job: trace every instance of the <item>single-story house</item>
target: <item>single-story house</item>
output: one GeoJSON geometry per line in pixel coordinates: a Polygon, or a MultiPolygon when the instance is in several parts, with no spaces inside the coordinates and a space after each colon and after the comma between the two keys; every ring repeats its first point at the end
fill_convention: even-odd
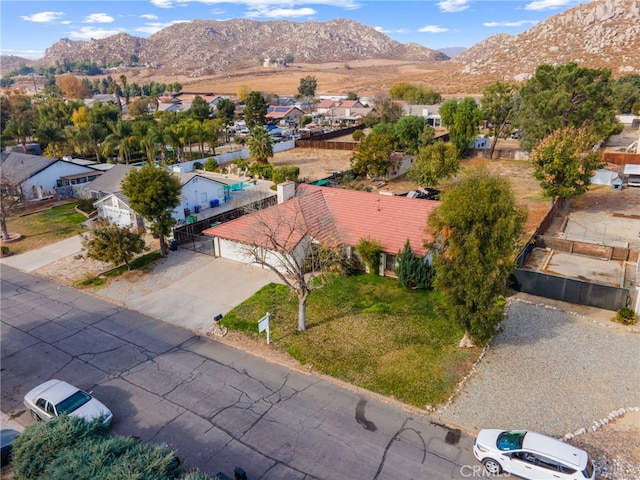
{"type": "Polygon", "coordinates": [[[300,117],[304,115],[304,112],[296,106],[268,106],[266,116],[267,121],[273,121],[278,122],[284,120],[297,121],[300,117]]]}
{"type": "MultiPolygon", "coordinates": [[[[121,190],[121,182],[135,166],[117,165],[112,169],[106,172],[99,178],[90,183],[85,189],[85,197],[98,199],[94,203],[99,217],[106,218],[120,226],[133,226],[139,229],[143,226],[143,220],[137,216],[129,204],[128,198],[121,190]]],[[[173,210],[172,215],[178,223],[187,221],[192,213],[197,213],[202,209],[224,204],[229,196],[224,194],[229,188],[226,183],[194,173],[170,172],[180,180],[182,187],[179,198],[180,204],[173,210]]]]}
{"type": "Polygon", "coordinates": [[[426,119],[428,124],[434,127],[438,127],[442,126],[441,117],[439,113],[440,104],[428,105],[418,105],[403,103],[402,106],[404,116],[421,116],[426,119]]]}
{"type": "Polygon", "coordinates": [[[74,163],[73,159],[66,160],[14,152],[1,152],[1,176],[14,184],[19,185],[24,199],[34,201],[53,197],[55,193],[54,189],[70,184],[63,177],[74,177],[76,184],[80,183],[78,179],[88,180],[103,173],[87,165],[74,163]]]}
{"type": "Polygon", "coordinates": [[[395,271],[396,257],[408,240],[415,254],[422,257],[428,253],[423,242],[431,240],[425,230],[428,216],[439,205],[438,201],[417,199],[398,196],[387,196],[366,192],[302,184],[296,188],[292,181],[278,185],[278,204],[274,206],[207,229],[202,233],[212,237],[215,255],[243,263],[251,263],[251,252],[259,247],[261,256],[298,255],[304,250],[305,242],[317,241],[338,243],[344,247],[348,256],[353,257],[358,243],[365,239],[378,242],[382,248],[379,275],[395,271]],[[273,251],[275,243],[280,251],[273,251]]]}

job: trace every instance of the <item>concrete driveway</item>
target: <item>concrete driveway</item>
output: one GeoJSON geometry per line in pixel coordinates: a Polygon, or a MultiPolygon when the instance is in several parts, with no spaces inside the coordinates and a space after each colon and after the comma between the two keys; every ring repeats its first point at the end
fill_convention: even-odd
{"type": "Polygon", "coordinates": [[[251,296],[267,284],[281,280],[271,271],[183,249],[178,249],[156,263],[152,270],[138,276],[119,278],[111,281],[107,287],[96,290],[96,295],[115,302],[142,313],[200,333],[206,332],[212,325],[214,315],[225,314],[251,296]]]}
{"type": "MultiPolygon", "coordinates": [[[[280,282],[279,278],[271,271],[203,254],[180,248],[176,251],[171,251],[167,257],[156,262],[151,270],[143,273],[132,272],[109,282],[107,286],[91,292],[96,295],[142,313],[203,334],[212,326],[214,315],[225,314],[271,282],[280,282]]],[[[43,269],[54,262],[69,260],[81,251],[81,236],[76,236],[38,250],[4,258],[0,262],[26,272],[37,274],[39,269],[43,269]]]]}

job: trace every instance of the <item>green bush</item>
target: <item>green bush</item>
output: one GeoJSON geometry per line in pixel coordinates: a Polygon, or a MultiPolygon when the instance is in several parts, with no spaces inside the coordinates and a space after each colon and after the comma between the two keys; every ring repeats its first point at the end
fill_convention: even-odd
{"type": "Polygon", "coordinates": [[[270,179],[273,177],[274,167],[272,164],[265,164],[253,163],[249,170],[250,175],[260,177],[258,178],[270,179]]]}
{"type": "MultiPolygon", "coordinates": [[[[81,418],[64,415],[49,422],[39,422],[26,428],[14,443],[12,464],[15,480],[25,480],[39,478],[51,480],[84,479],[118,480],[125,478],[168,480],[179,478],[182,473],[179,460],[173,451],[163,446],[147,444],[135,438],[109,434],[108,429],[100,420],[88,422],[81,418]]],[[[183,477],[186,480],[210,480],[208,476],[199,472],[191,472],[183,477]]]]}
{"type": "Polygon", "coordinates": [[[62,416],[47,422],[39,422],[26,428],[17,438],[13,446],[12,463],[16,480],[39,478],[49,478],[46,474],[48,468],[62,451],[66,449],[88,444],[99,439],[105,438],[108,433],[107,427],[99,420],[89,422],[77,417],[62,416]]]}
{"type": "Polygon", "coordinates": [[[193,164],[193,168],[197,170],[202,170],[203,168],[203,164],[200,162],[196,162],[193,164]]]}
{"type": "Polygon", "coordinates": [[[356,245],[355,250],[364,265],[368,267],[369,273],[377,275],[378,273],[380,262],[380,255],[382,252],[382,247],[380,243],[371,239],[363,239],[356,245]]]}
{"type": "Polygon", "coordinates": [[[635,312],[632,308],[623,307],[617,311],[616,318],[615,316],[615,321],[625,325],[630,325],[635,324],[637,320],[635,312]]]}
{"type": "Polygon", "coordinates": [[[282,167],[273,168],[272,181],[276,184],[282,183],[286,181],[290,181],[297,182],[299,177],[300,172],[300,168],[296,166],[282,166],[282,167]]]}
{"type": "Polygon", "coordinates": [[[215,158],[208,158],[203,165],[205,170],[213,172],[218,170],[219,166],[215,158]]]}
{"type": "Polygon", "coordinates": [[[94,199],[79,199],[77,203],[77,208],[82,211],[88,214],[92,213],[95,209],[92,203],[96,200],[94,199]]]}

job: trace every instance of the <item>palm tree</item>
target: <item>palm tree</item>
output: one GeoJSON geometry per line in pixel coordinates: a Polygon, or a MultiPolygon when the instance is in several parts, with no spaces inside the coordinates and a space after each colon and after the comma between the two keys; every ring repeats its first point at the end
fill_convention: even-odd
{"type": "Polygon", "coordinates": [[[41,144],[51,145],[53,157],[57,157],[58,149],[57,147],[65,141],[66,137],[62,129],[51,121],[44,121],[36,131],[36,136],[41,144]]]}
{"type": "Polygon", "coordinates": [[[156,123],[152,122],[148,126],[144,132],[144,134],[141,134],[138,140],[141,147],[144,148],[148,163],[154,163],[156,155],[160,150],[161,154],[161,159],[163,163],[165,162],[166,152],[165,142],[163,140],[162,131],[156,123]]]}
{"type": "Polygon", "coordinates": [[[269,158],[273,158],[273,141],[267,129],[263,127],[255,127],[252,131],[247,141],[249,148],[250,155],[255,159],[257,163],[265,164],[269,164],[269,158]]]}
{"type": "Polygon", "coordinates": [[[195,125],[197,123],[190,119],[185,119],[176,124],[171,125],[169,128],[173,133],[178,146],[178,160],[182,162],[184,154],[184,147],[189,144],[189,146],[194,137],[195,129],[195,125]]]}
{"type": "Polygon", "coordinates": [[[103,147],[104,151],[110,151],[116,148],[118,149],[121,160],[124,159],[126,164],[129,164],[131,157],[130,149],[134,143],[134,139],[132,122],[127,120],[118,120],[117,122],[110,124],[111,132],[104,140],[103,147]]]}
{"type": "Polygon", "coordinates": [[[96,161],[101,163],[101,159],[100,155],[102,142],[104,141],[108,133],[106,128],[102,124],[98,123],[91,123],[79,128],[84,131],[84,133],[93,151],[96,156],[96,161]]]}

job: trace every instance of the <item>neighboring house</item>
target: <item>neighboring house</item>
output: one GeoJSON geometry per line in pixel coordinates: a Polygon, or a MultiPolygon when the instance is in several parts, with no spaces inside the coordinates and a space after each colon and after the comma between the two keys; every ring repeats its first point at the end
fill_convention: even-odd
{"type": "Polygon", "coordinates": [[[226,202],[228,196],[224,195],[227,184],[199,174],[191,173],[172,172],[175,176],[179,178],[182,185],[180,200],[180,204],[173,212],[172,216],[179,222],[186,221],[192,212],[197,213],[202,209],[208,208],[221,205],[226,202]]]}
{"type": "Polygon", "coordinates": [[[98,200],[114,193],[121,191],[121,182],[128,173],[135,167],[131,165],[115,164],[114,166],[98,178],[86,185],[83,189],[82,198],[92,198],[98,200]]]}
{"type": "Polygon", "coordinates": [[[304,241],[336,241],[345,246],[347,255],[353,257],[357,244],[364,239],[374,240],[382,246],[379,275],[394,271],[396,258],[408,239],[415,254],[423,257],[428,253],[423,242],[431,240],[425,231],[428,217],[440,202],[397,196],[388,196],[367,192],[301,184],[296,190],[293,182],[278,185],[278,205],[256,212],[205,230],[204,234],[213,237],[215,255],[221,257],[244,263],[251,261],[248,251],[253,247],[261,248],[263,256],[275,255],[268,248],[265,235],[260,233],[262,224],[272,222],[275,226],[280,219],[298,222],[294,232],[281,231],[286,237],[279,242],[289,255],[297,255],[304,250],[304,241]]]}
{"type": "Polygon", "coordinates": [[[329,99],[325,99],[320,102],[316,105],[316,112],[321,115],[331,115],[331,110],[339,108],[344,109],[355,109],[366,108],[359,100],[330,99],[329,99]]]}
{"type": "Polygon", "coordinates": [[[168,112],[172,113],[183,112],[189,111],[191,107],[191,102],[173,102],[171,103],[159,103],[157,111],[162,112],[168,112]]]}
{"type": "Polygon", "coordinates": [[[283,120],[296,121],[302,116],[304,115],[304,112],[296,106],[269,106],[267,109],[266,119],[269,121],[279,122],[283,120]]]}
{"type": "Polygon", "coordinates": [[[442,127],[441,117],[439,113],[440,104],[432,105],[414,105],[403,103],[402,106],[404,116],[421,116],[426,119],[428,124],[434,127],[442,127]]]}
{"type": "MultiPolygon", "coordinates": [[[[143,219],[137,216],[131,208],[127,197],[122,191],[121,182],[135,166],[117,165],[112,169],[106,172],[99,178],[88,184],[85,190],[85,197],[98,199],[94,203],[99,217],[108,219],[119,226],[132,226],[139,229],[143,228],[143,219]]],[[[185,222],[192,213],[197,213],[202,209],[222,205],[228,197],[224,192],[230,188],[226,183],[195,173],[172,172],[181,182],[182,187],[179,199],[180,203],[172,213],[177,222],[185,222]]]]}
{"type": "Polygon", "coordinates": [[[83,99],[83,103],[84,103],[86,107],[92,107],[96,103],[103,103],[105,104],[109,102],[113,102],[117,105],[124,105],[124,99],[115,94],[95,94],[91,98],[83,99]]]}
{"type": "Polygon", "coordinates": [[[384,179],[388,181],[403,175],[407,172],[413,163],[413,156],[399,152],[393,152],[389,159],[392,166],[388,170],[384,179]]]}
{"type": "Polygon", "coordinates": [[[54,197],[55,189],[70,184],[69,179],[64,177],[73,177],[78,185],[79,179],[86,180],[103,173],[89,166],[74,163],[72,159],[66,160],[13,152],[1,152],[1,163],[2,177],[7,179],[12,183],[20,185],[22,193],[24,199],[33,201],[54,197]]]}
{"type": "Polygon", "coordinates": [[[335,107],[337,108],[330,109],[328,113],[324,115],[324,118],[330,120],[331,123],[336,123],[344,122],[348,124],[353,124],[361,122],[366,117],[369,115],[373,115],[378,116],[378,113],[376,109],[371,107],[357,107],[349,108],[335,107]]]}
{"type": "Polygon", "coordinates": [[[281,106],[297,106],[297,99],[294,97],[286,96],[282,96],[278,98],[278,105],[281,106]]]}

